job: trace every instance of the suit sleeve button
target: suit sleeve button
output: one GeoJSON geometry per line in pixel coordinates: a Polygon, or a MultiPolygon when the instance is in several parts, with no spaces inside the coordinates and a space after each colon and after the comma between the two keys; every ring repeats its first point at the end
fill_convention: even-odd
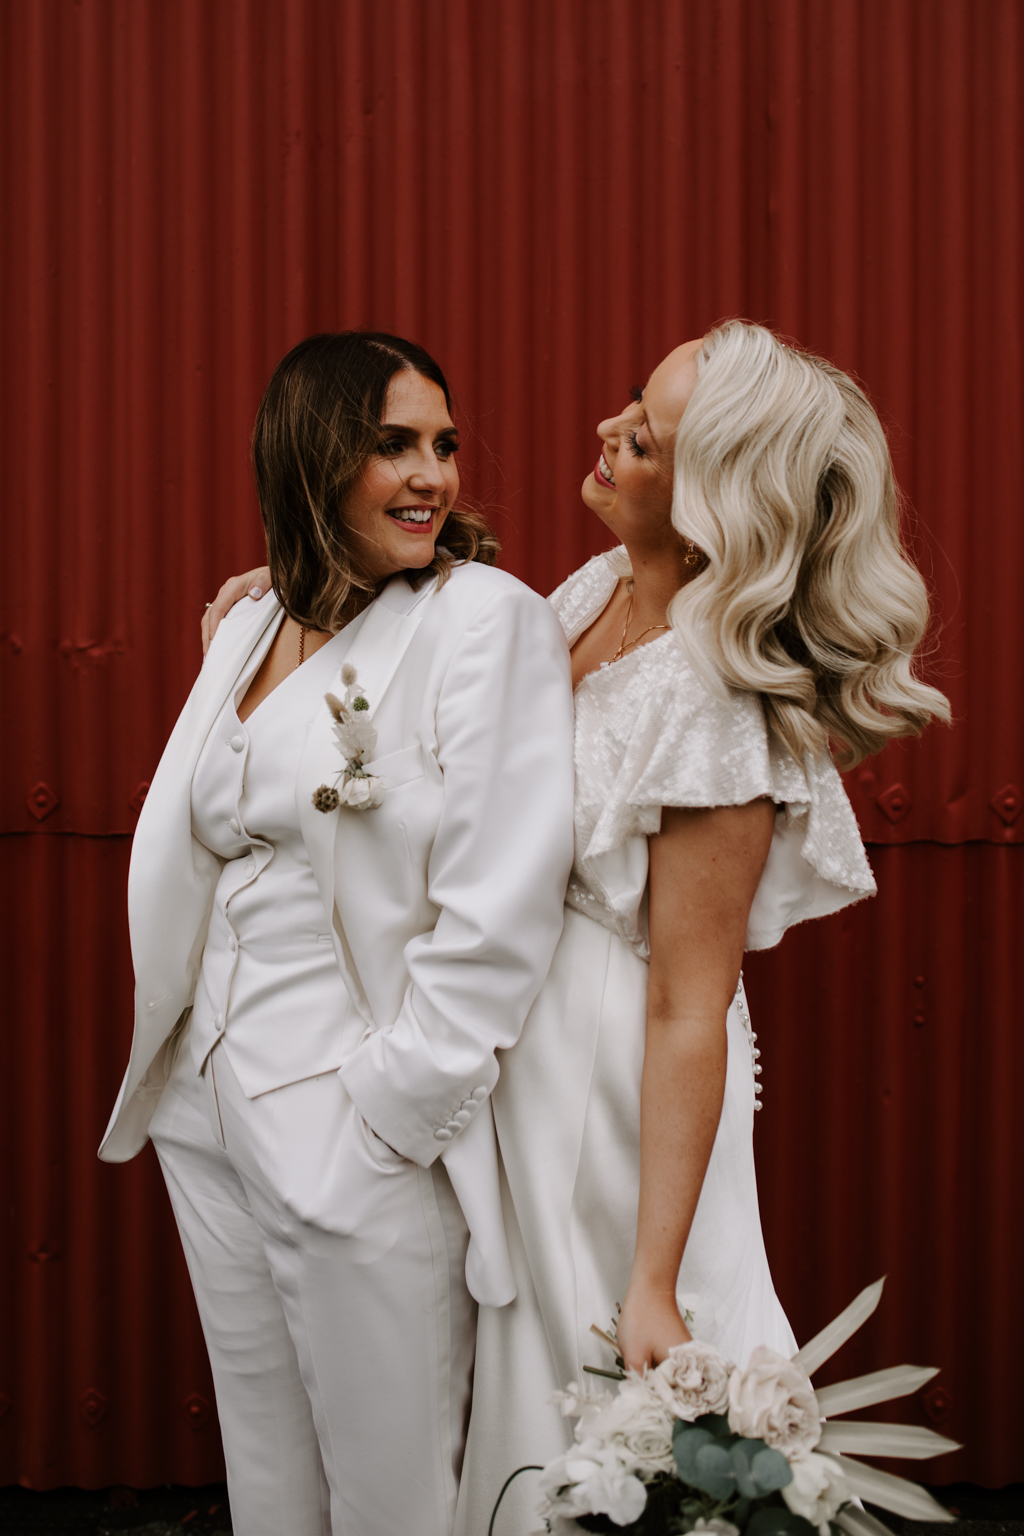
{"type": "Polygon", "coordinates": [[[452,1123],[457,1123],[461,1128],[468,1124],[472,1117],[472,1110],[461,1108],[453,1117],[452,1123]]]}
{"type": "Polygon", "coordinates": [[[473,1091],[472,1097],[475,1102],[479,1104],[483,1102],[488,1096],[488,1091],[486,1087],[480,1086],[473,1091]]]}
{"type": "Polygon", "coordinates": [[[444,1126],[434,1131],[434,1138],[440,1141],[447,1141],[453,1138],[453,1131],[444,1126]]]}

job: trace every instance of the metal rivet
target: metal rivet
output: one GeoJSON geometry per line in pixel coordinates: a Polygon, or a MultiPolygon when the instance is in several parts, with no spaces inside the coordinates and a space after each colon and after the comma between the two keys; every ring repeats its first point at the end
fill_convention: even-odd
{"type": "Polygon", "coordinates": [[[214,1413],[213,1405],[205,1397],[198,1393],[191,1393],[183,1402],[182,1406],[192,1428],[197,1430],[203,1428],[210,1420],[214,1413]]]}
{"type": "Polygon", "coordinates": [[[83,1393],[79,1401],[80,1414],[90,1428],[96,1427],[107,1414],[109,1407],[108,1399],[104,1395],[94,1388],[90,1388],[83,1393]]]}
{"type": "Polygon", "coordinates": [[[940,1422],[947,1418],[954,1406],[952,1395],[946,1388],[939,1386],[922,1395],[921,1401],[926,1413],[933,1422],[940,1422]]]}
{"type": "Polygon", "coordinates": [[[1012,825],[1019,815],[1024,804],[1024,795],[1015,784],[1009,783],[994,794],[990,801],[990,806],[1004,822],[1008,826],[1012,825]]]}
{"type": "Polygon", "coordinates": [[[912,807],[912,799],[905,787],[900,782],[892,785],[877,797],[876,803],[883,813],[892,824],[896,824],[908,814],[912,807]]]}
{"type": "Polygon", "coordinates": [[[63,1247],[59,1241],[47,1239],[41,1242],[29,1253],[29,1257],[33,1262],[44,1263],[59,1261],[63,1256],[63,1247]]]}
{"type": "Polygon", "coordinates": [[[49,785],[41,781],[30,790],[26,803],[29,811],[36,820],[40,821],[46,818],[59,805],[59,799],[56,793],[49,785]]]}

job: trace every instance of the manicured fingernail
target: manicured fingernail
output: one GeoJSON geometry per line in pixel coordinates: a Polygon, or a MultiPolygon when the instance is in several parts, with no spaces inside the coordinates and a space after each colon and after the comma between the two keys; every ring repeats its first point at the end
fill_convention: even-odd
{"type": "Polygon", "coordinates": [[[249,596],[256,601],[260,600],[263,594],[262,588],[255,584],[249,591],[249,596]]]}

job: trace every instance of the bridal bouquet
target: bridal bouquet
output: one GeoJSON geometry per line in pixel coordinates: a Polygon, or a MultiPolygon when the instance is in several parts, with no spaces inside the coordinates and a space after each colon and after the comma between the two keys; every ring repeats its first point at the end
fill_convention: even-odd
{"type": "Polygon", "coordinates": [[[618,1390],[589,1393],[575,1384],[557,1396],[564,1415],[577,1418],[574,1447],[542,1470],[541,1530],[552,1532],[626,1530],[640,1536],[669,1536],[696,1531],[712,1536],[884,1536],[888,1528],[851,1501],[860,1498],[914,1520],[948,1521],[952,1518],[923,1488],[869,1466],[848,1453],[925,1459],[958,1448],[955,1443],[925,1428],[861,1422],[837,1423],[834,1416],[912,1393],[937,1373],[934,1369],[902,1365],[814,1391],[809,1377],[865,1322],[879,1303],[883,1281],[870,1287],[791,1360],[763,1347],[755,1350],[745,1370],[735,1367],[710,1345],[696,1341],[675,1347],[658,1367],[643,1374],[618,1372],[618,1390]]]}

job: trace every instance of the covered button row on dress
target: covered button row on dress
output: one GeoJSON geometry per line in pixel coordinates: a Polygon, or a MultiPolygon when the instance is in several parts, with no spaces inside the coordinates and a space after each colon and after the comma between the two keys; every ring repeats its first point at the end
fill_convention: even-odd
{"type": "Polygon", "coordinates": [[[489,1096],[486,1087],[478,1086],[462,1103],[447,1122],[434,1130],[434,1138],[440,1141],[449,1141],[466,1126],[480,1105],[489,1096]]]}
{"type": "MultiPolygon", "coordinates": [[[[747,1036],[751,1053],[752,1071],[755,1079],[761,1076],[762,1070],[759,1060],[762,1051],[756,1046],[757,1034],[753,1031],[750,1019],[746,1009],[741,972],[735,999],[737,1010],[747,1036]]],[[[755,1081],[754,1088],[755,1099],[754,1110],[762,1109],[761,1095],[763,1091],[761,1083],[755,1081]]]]}

